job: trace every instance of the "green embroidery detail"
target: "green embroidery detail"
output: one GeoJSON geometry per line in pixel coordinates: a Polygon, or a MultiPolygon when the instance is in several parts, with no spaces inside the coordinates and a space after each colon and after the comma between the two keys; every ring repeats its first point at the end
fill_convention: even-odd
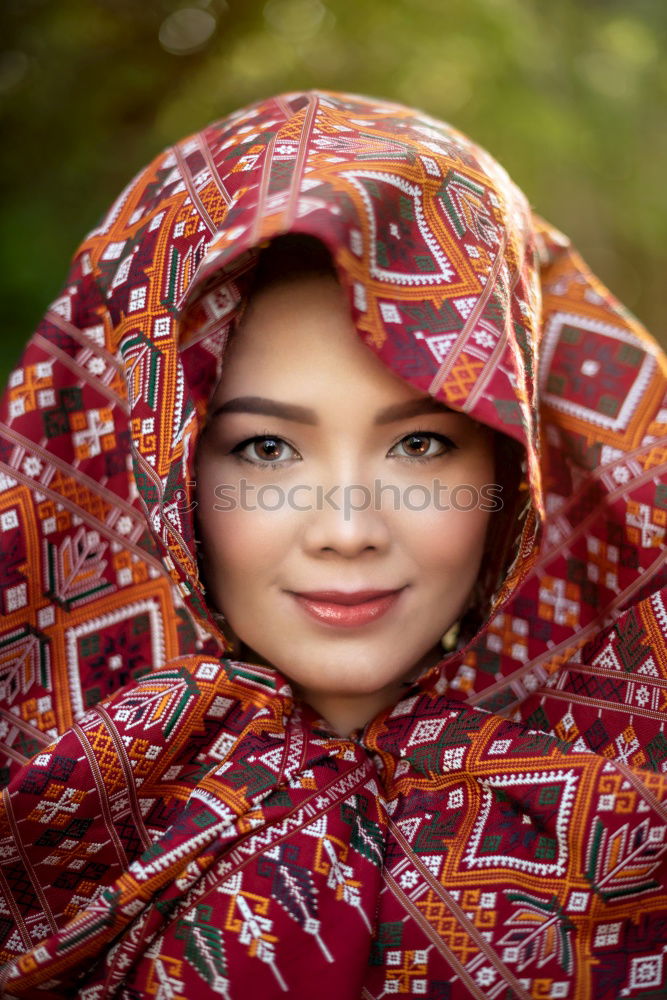
{"type": "Polygon", "coordinates": [[[188,919],[179,919],[175,932],[175,937],[185,942],[184,955],[186,960],[209,985],[215,991],[224,994],[227,983],[227,971],[225,963],[222,934],[218,928],[210,924],[212,907],[200,903],[193,913],[188,915],[188,919]]]}
{"type": "Polygon", "coordinates": [[[402,942],[403,926],[402,922],[398,921],[396,922],[387,922],[381,923],[378,927],[375,939],[372,941],[369,962],[370,966],[382,966],[386,965],[385,954],[386,950],[394,950],[400,948],[402,942]]]}
{"type": "Polygon", "coordinates": [[[552,859],[556,856],[557,846],[557,841],[552,838],[544,836],[540,836],[538,840],[538,844],[534,855],[539,858],[552,859]]]}

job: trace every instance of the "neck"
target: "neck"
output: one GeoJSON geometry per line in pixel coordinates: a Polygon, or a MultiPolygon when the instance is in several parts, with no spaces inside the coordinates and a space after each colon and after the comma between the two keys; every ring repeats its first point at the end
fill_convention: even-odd
{"type": "MultiPolygon", "coordinates": [[[[440,662],[444,655],[442,645],[438,643],[419,659],[413,668],[406,673],[401,679],[381,689],[363,694],[356,692],[352,694],[337,693],[303,688],[293,683],[292,687],[296,697],[310,705],[342,738],[347,738],[357,730],[361,729],[377,715],[400,700],[410,683],[440,662]]],[[[258,663],[270,667],[275,666],[243,643],[239,643],[239,658],[249,663],[258,663]]],[[[288,674],[283,675],[289,680],[288,674]]]]}
{"type": "Polygon", "coordinates": [[[375,692],[366,696],[354,695],[348,696],[340,695],[320,694],[316,692],[299,692],[300,697],[308,703],[321,717],[325,719],[340,737],[348,738],[357,730],[362,729],[371,719],[396,702],[401,692],[393,689],[390,691],[375,692]]]}
{"type": "Polygon", "coordinates": [[[438,644],[426,653],[402,679],[377,691],[361,694],[357,693],[349,695],[331,693],[300,689],[295,689],[296,694],[318,712],[341,737],[347,738],[360,729],[382,712],[398,702],[409,685],[426,671],[437,664],[443,657],[442,647],[438,644]]]}

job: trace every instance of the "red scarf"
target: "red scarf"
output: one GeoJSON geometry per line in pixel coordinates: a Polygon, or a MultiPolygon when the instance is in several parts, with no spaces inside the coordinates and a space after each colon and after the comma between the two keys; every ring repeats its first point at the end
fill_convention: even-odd
{"type": "Polygon", "coordinates": [[[2,407],[0,494],[3,611],[0,719],[7,782],[0,821],[0,931],[5,995],[98,998],[289,997],[353,1000],[400,995],[435,999],[656,997],[667,976],[666,809],[667,611],[663,602],[667,424],[664,358],[650,337],[595,278],[561,235],[532,216],[524,198],[490,156],[448,126],[402,107],[340,94],[287,94],[245,109],[164,152],[131,183],[78,252],[62,296],[51,306],[11,379],[2,407]],[[407,382],[523,443],[527,453],[527,503],[516,553],[479,635],[424,676],[355,741],[336,738],[308,707],[297,704],[277,671],[220,657],[228,648],[203,599],[193,547],[192,470],[197,435],[258,244],[286,231],[317,236],[330,249],[361,337],[407,382]]]}

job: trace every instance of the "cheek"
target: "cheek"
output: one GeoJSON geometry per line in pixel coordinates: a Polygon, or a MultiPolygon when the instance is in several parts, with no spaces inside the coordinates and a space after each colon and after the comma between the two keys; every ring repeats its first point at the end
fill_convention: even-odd
{"type": "MultiPolygon", "coordinates": [[[[224,612],[251,603],[258,587],[271,582],[290,545],[290,526],[280,512],[237,508],[231,510],[200,512],[200,531],[203,547],[206,577],[218,607],[224,612]]],[[[248,499],[245,506],[252,507],[253,501],[248,499]]]]}
{"type": "Polygon", "coordinates": [[[414,545],[414,550],[421,565],[431,573],[446,572],[461,573],[462,583],[474,582],[480,565],[489,524],[489,513],[476,508],[471,510],[434,511],[420,515],[419,534],[419,543],[414,545]]]}
{"type": "MultiPolygon", "coordinates": [[[[467,586],[470,574],[473,582],[478,571],[485,545],[491,512],[482,508],[489,505],[486,490],[495,482],[493,453],[490,447],[480,447],[468,460],[451,468],[440,479],[429,484],[431,501],[422,512],[406,513],[404,517],[405,538],[412,540],[413,549],[423,567],[433,571],[460,570],[467,586]],[[408,518],[414,519],[410,525],[408,518]]],[[[413,488],[417,499],[417,490],[413,488]]]]}

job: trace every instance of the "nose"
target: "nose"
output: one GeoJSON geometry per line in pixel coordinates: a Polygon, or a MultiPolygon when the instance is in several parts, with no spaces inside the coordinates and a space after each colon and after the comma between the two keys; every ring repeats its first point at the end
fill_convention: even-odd
{"type": "Polygon", "coordinates": [[[303,539],[304,548],[310,554],[318,557],[334,555],[349,559],[371,552],[379,553],[387,550],[391,541],[390,525],[378,503],[377,505],[371,486],[347,485],[320,487],[313,509],[309,514],[304,530],[303,539]]]}

